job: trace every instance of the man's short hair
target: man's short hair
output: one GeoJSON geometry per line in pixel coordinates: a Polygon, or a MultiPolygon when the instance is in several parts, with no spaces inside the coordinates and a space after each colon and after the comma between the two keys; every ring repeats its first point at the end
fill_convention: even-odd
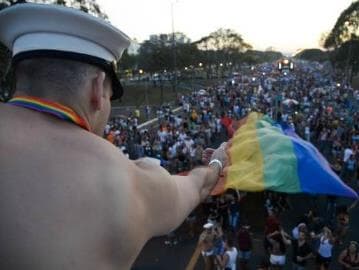
{"type": "Polygon", "coordinates": [[[84,63],[71,60],[54,58],[33,58],[29,59],[23,60],[16,64],[15,68],[16,84],[16,89],[31,95],[42,96],[52,96],[65,98],[76,97],[81,94],[82,88],[91,75],[100,70],[97,67],[84,63]]]}

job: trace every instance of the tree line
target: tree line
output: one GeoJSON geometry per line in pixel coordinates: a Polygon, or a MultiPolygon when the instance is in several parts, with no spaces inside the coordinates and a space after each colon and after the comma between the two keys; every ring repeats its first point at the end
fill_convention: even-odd
{"type": "Polygon", "coordinates": [[[298,58],[317,61],[324,61],[329,60],[335,68],[343,71],[348,82],[351,82],[354,75],[358,74],[359,70],[359,0],[352,2],[339,16],[335,24],[329,33],[325,34],[321,37],[320,44],[327,51],[323,51],[319,49],[312,49],[304,50],[297,55],[298,58]]]}
{"type": "Polygon", "coordinates": [[[228,70],[233,69],[242,63],[253,64],[276,60],[282,57],[282,53],[271,51],[267,51],[263,52],[252,50],[252,46],[243,39],[241,35],[234,30],[221,28],[196,41],[192,42],[182,33],[165,34],[151,35],[150,39],[144,41],[141,45],[137,54],[130,54],[125,51],[120,64],[122,70],[126,70],[135,71],[140,69],[150,73],[160,72],[166,70],[172,72],[180,70],[188,70],[201,67],[209,76],[213,73],[218,73],[219,68],[228,70]]]}

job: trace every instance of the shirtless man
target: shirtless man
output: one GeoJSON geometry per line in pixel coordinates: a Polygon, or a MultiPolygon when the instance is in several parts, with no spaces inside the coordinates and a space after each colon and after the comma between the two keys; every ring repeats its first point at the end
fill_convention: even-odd
{"type": "Polygon", "coordinates": [[[226,154],[222,147],[214,151],[209,166],[195,169],[187,176],[171,176],[161,167],[143,159],[134,162],[128,159],[114,146],[101,138],[111,109],[110,97],[120,95],[113,73],[108,64],[110,60],[118,60],[123,50],[130,43],[126,35],[109,25],[82,12],[48,5],[22,4],[3,10],[0,14],[0,41],[13,51],[16,79],[15,99],[6,104],[0,104],[0,269],[12,270],[17,269],[37,270],[76,269],[86,270],[129,269],[143,246],[151,237],[167,233],[180,225],[186,217],[209,193],[215,184],[226,158],[226,154]],[[72,117],[71,121],[65,116],[69,113],[72,117]]]}

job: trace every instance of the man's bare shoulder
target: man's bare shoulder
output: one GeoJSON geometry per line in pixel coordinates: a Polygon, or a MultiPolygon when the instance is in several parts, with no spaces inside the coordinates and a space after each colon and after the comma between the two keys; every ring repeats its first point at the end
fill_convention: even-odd
{"type": "Polygon", "coordinates": [[[94,155],[103,159],[108,162],[115,163],[121,162],[126,164],[130,163],[129,162],[128,158],[123,155],[121,150],[113,144],[101,137],[92,133],[86,132],[82,134],[78,134],[78,138],[76,138],[77,143],[78,141],[79,146],[83,148],[83,151],[87,154],[94,155]]]}
{"type": "Polygon", "coordinates": [[[84,130],[71,123],[58,119],[48,115],[20,108],[9,106],[5,104],[0,104],[0,121],[2,128],[0,132],[0,136],[2,144],[13,144],[16,140],[16,143],[19,147],[31,143],[32,145],[37,144],[48,145],[52,150],[55,149],[60,152],[66,151],[70,154],[75,155],[85,154],[87,158],[98,158],[104,161],[111,162],[118,162],[127,159],[121,153],[119,149],[105,139],[84,130]],[[34,141],[33,138],[38,138],[39,140],[34,141]]]}

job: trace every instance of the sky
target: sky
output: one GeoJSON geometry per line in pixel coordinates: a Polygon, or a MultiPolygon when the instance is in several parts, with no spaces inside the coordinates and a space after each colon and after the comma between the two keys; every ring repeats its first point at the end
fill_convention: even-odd
{"type": "Polygon", "coordinates": [[[97,0],[101,8],[109,17],[111,23],[132,38],[136,38],[140,42],[149,38],[150,34],[172,33],[172,26],[171,5],[173,9],[174,31],[184,33],[193,41],[197,40],[220,28],[230,28],[236,31],[256,49],[263,50],[271,46],[277,50],[286,53],[292,53],[305,48],[318,48],[321,35],[331,30],[341,12],[351,4],[353,0],[126,0],[97,0]]]}

